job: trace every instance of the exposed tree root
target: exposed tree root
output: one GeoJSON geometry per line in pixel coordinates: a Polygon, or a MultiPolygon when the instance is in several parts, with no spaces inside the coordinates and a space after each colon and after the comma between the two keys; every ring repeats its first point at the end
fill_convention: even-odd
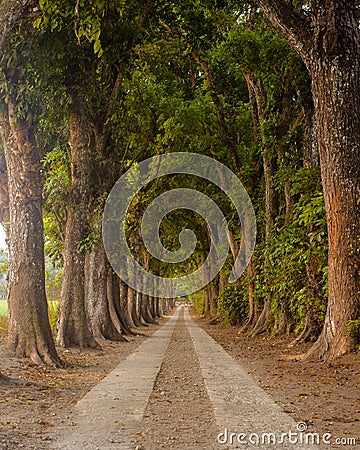
{"type": "Polygon", "coordinates": [[[289,313],[287,308],[285,304],[281,303],[281,309],[280,316],[277,322],[274,327],[272,334],[274,336],[284,335],[289,336],[291,327],[291,321],[289,313]]]}
{"type": "Polygon", "coordinates": [[[247,320],[241,327],[238,332],[238,334],[244,334],[251,333],[255,326],[258,320],[258,315],[252,314],[247,320]]]}
{"type": "Polygon", "coordinates": [[[315,328],[316,328],[313,321],[311,317],[311,313],[308,313],[303,330],[302,331],[288,346],[289,349],[293,348],[298,345],[309,341],[315,341],[317,337],[315,332],[315,328]]]}
{"type": "Polygon", "coordinates": [[[319,337],[312,347],[305,353],[301,355],[282,355],[280,359],[288,361],[315,362],[328,362],[348,353],[352,350],[350,344],[349,338],[345,336],[341,338],[340,336],[337,340],[329,338],[331,337],[326,335],[330,333],[325,321],[325,325],[319,337]]]}
{"type": "Polygon", "coordinates": [[[220,317],[218,314],[217,316],[209,320],[208,323],[210,325],[216,325],[219,321],[220,317]]]}
{"type": "Polygon", "coordinates": [[[296,355],[288,355],[282,354],[284,355],[280,355],[278,359],[280,361],[296,362],[300,361],[304,358],[304,354],[296,355]]]}
{"type": "Polygon", "coordinates": [[[329,360],[331,357],[329,351],[329,345],[324,337],[324,333],[322,333],[318,339],[312,347],[305,353],[298,355],[281,355],[279,360],[286,361],[314,362],[325,361],[329,360]]]}
{"type": "Polygon", "coordinates": [[[81,349],[82,350],[87,349],[85,348],[100,350],[102,349],[101,345],[96,341],[94,337],[87,332],[88,336],[80,336],[76,341],[67,337],[63,335],[59,334],[57,338],[56,343],[59,347],[66,348],[76,347],[81,349]]]}
{"type": "Polygon", "coordinates": [[[47,339],[43,336],[38,336],[34,333],[26,338],[17,333],[14,333],[8,337],[7,348],[20,358],[29,358],[35,365],[51,365],[57,367],[64,367],[65,363],[58,355],[52,340],[47,339]]]}
{"type": "Polygon", "coordinates": [[[264,305],[263,309],[256,323],[254,328],[250,332],[250,337],[254,337],[256,336],[264,333],[268,330],[271,323],[273,319],[270,310],[271,299],[272,298],[268,297],[264,305]]]}
{"type": "Polygon", "coordinates": [[[39,349],[35,348],[30,353],[29,357],[35,364],[40,365],[53,365],[56,367],[61,368],[59,367],[64,367],[64,363],[61,359],[57,354],[51,354],[50,352],[46,351],[40,351],[39,349]]]}

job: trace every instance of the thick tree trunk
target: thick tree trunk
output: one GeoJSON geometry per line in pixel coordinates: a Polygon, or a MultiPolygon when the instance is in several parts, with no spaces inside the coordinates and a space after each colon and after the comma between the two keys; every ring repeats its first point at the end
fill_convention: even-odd
{"type": "Polygon", "coordinates": [[[139,316],[137,304],[137,292],[132,288],[128,287],[128,302],[129,312],[132,322],[135,327],[140,327],[141,325],[141,319],[139,316]]]}
{"type": "Polygon", "coordinates": [[[119,287],[120,291],[119,302],[120,309],[119,310],[120,319],[124,330],[126,334],[130,335],[135,333],[131,330],[131,319],[129,314],[128,301],[128,287],[126,283],[124,283],[120,278],[119,283],[119,287]]]}
{"type": "Polygon", "coordinates": [[[142,315],[141,309],[142,295],[140,292],[135,291],[136,293],[136,311],[138,322],[139,322],[141,326],[147,326],[144,321],[142,315]]]}
{"type": "Polygon", "coordinates": [[[12,0],[2,0],[0,3],[0,52],[3,50],[8,40],[11,33],[18,23],[23,19],[31,14],[31,9],[38,6],[36,0],[18,0],[15,2],[12,0]]]}
{"type": "Polygon", "coordinates": [[[85,268],[86,280],[86,311],[88,320],[94,337],[99,341],[105,340],[122,341],[126,340],[121,334],[113,322],[110,312],[110,305],[108,300],[107,283],[108,268],[106,254],[101,242],[86,256],[85,268]]]}
{"type": "Polygon", "coordinates": [[[116,328],[123,336],[128,334],[126,330],[121,316],[120,307],[120,296],[119,277],[113,271],[108,262],[108,266],[107,287],[107,294],[109,305],[109,309],[112,320],[116,328]]]}
{"type": "Polygon", "coordinates": [[[288,335],[290,334],[291,324],[291,317],[286,303],[281,301],[280,306],[280,312],[278,320],[275,323],[273,330],[273,335],[284,335],[282,334],[288,335]]]}
{"type": "Polygon", "coordinates": [[[256,0],[274,26],[301,56],[309,70],[312,80],[312,90],[316,117],[320,163],[326,210],[329,244],[328,267],[328,304],[323,331],[305,359],[332,359],[354,349],[359,336],[348,336],[347,329],[349,321],[358,319],[360,310],[360,231],[358,214],[360,199],[360,84],[359,35],[355,7],[351,2],[330,0],[309,1],[311,15],[302,15],[285,0],[256,0]]]}
{"type": "Polygon", "coordinates": [[[74,101],[70,108],[69,120],[70,124],[70,137],[69,141],[70,153],[72,193],[68,209],[63,257],[64,257],[64,273],[61,293],[57,343],[63,347],[78,346],[82,348],[89,347],[99,347],[89,329],[89,325],[86,318],[85,305],[85,278],[84,274],[85,260],[85,251],[78,247],[87,235],[87,221],[90,179],[90,162],[92,138],[84,108],[79,102],[74,101]]]}
{"type": "MultiPolygon", "coordinates": [[[[270,157],[265,154],[263,156],[263,162],[265,182],[266,191],[265,196],[265,229],[265,242],[268,244],[273,233],[274,222],[278,212],[278,199],[275,187],[275,183],[274,179],[276,171],[276,157],[270,157]]],[[[272,296],[268,292],[263,309],[259,317],[251,334],[253,336],[266,332],[275,322],[275,318],[271,311],[272,296]]],[[[284,304],[280,306],[280,315],[278,325],[282,324],[281,327],[286,323],[288,323],[288,316],[280,317],[288,311],[284,304]]],[[[274,332],[276,332],[276,333],[280,332],[280,328],[274,332]]]]}
{"type": "Polygon", "coordinates": [[[210,284],[209,288],[210,298],[210,318],[214,318],[218,317],[217,311],[218,303],[217,301],[219,292],[218,287],[218,278],[217,278],[210,284]]]}
{"type": "Polygon", "coordinates": [[[349,336],[347,332],[348,321],[358,319],[360,315],[360,277],[359,273],[360,261],[360,232],[359,221],[360,199],[360,121],[359,117],[360,101],[360,73],[359,60],[349,63],[345,55],[332,62],[327,61],[315,62],[312,74],[316,118],[318,126],[320,163],[326,210],[329,245],[328,268],[328,305],[323,332],[314,347],[309,353],[308,358],[333,358],[354,349],[360,336],[349,336]],[[335,96],[329,96],[330,91],[335,96]]]}
{"type": "Polygon", "coordinates": [[[42,212],[42,186],[40,158],[35,142],[34,132],[31,124],[16,117],[16,104],[10,97],[8,105],[8,115],[1,115],[0,124],[8,174],[9,208],[10,215],[9,258],[9,294],[8,298],[9,316],[8,348],[21,356],[30,358],[36,363],[54,363],[58,366],[62,362],[56,352],[49,323],[47,302],[45,290],[44,242],[42,212]]]}
{"type": "Polygon", "coordinates": [[[136,292],[136,308],[139,320],[139,321],[141,324],[141,326],[143,326],[147,327],[148,325],[146,322],[145,318],[143,315],[143,310],[142,306],[144,299],[144,294],[143,294],[140,292],[136,292]]]}
{"type": "Polygon", "coordinates": [[[157,324],[157,323],[154,319],[151,314],[150,305],[150,298],[148,295],[144,294],[143,293],[142,298],[141,305],[142,317],[145,322],[145,323],[150,324],[157,324]]]}

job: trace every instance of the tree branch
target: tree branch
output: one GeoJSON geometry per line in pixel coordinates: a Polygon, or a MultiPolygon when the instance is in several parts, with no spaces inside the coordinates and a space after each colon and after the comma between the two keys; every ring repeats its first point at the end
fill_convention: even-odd
{"type": "Polygon", "coordinates": [[[307,18],[302,15],[286,0],[255,0],[256,4],[260,7],[265,15],[280,35],[286,39],[294,50],[302,57],[304,61],[308,61],[309,49],[313,44],[311,23],[307,18]]]}
{"type": "Polygon", "coordinates": [[[149,0],[141,14],[138,19],[136,23],[136,32],[134,37],[128,42],[126,47],[124,51],[124,56],[120,62],[120,66],[112,91],[109,102],[108,108],[106,114],[106,121],[109,119],[115,107],[119,94],[120,90],[124,77],[126,66],[125,58],[133,48],[135,43],[135,38],[136,34],[140,31],[144,23],[148,18],[152,12],[157,0],[149,0]]]}

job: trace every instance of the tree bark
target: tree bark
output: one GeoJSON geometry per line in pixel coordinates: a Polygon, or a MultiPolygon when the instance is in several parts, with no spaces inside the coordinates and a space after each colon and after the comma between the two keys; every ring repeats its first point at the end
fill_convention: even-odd
{"type": "MultiPolygon", "coordinates": [[[[10,235],[10,218],[9,201],[8,178],[6,163],[5,155],[0,156],[0,222],[4,229],[6,235],[6,239],[7,245],[10,235]]],[[[5,140],[9,141],[7,145],[10,145],[11,136],[2,136],[3,141],[5,140]]],[[[4,127],[2,128],[5,133],[4,127]]],[[[3,146],[7,144],[3,144],[3,146]]]]}
{"type": "Polygon", "coordinates": [[[360,229],[358,221],[360,182],[360,84],[359,37],[355,9],[351,2],[330,0],[318,0],[309,2],[311,15],[302,15],[293,8],[290,3],[283,0],[256,0],[274,26],[301,56],[309,71],[312,81],[312,87],[317,127],[321,174],[325,201],[329,243],[328,268],[328,285],[329,291],[327,311],[322,332],[318,340],[304,359],[332,359],[354,349],[360,335],[350,337],[347,332],[348,321],[359,319],[360,301],[360,278],[359,274],[360,260],[360,229]]]}
{"type": "Polygon", "coordinates": [[[249,310],[249,314],[247,319],[240,329],[238,333],[244,333],[249,332],[254,329],[259,317],[259,303],[256,294],[255,284],[256,270],[256,266],[254,261],[250,261],[247,267],[246,274],[247,272],[248,282],[249,310]]]}
{"type": "Polygon", "coordinates": [[[143,315],[143,310],[142,306],[144,299],[144,294],[140,293],[142,292],[137,292],[136,298],[137,310],[138,315],[141,326],[147,327],[148,325],[144,316],[143,315]]]}
{"type": "Polygon", "coordinates": [[[131,329],[131,321],[129,313],[128,302],[128,289],[129,289],[126,283],[119,279],[119,287],[120,291],[119,302],[120,309],[119,310],[120,320],[121,320],[124,332],[129,335],[134,334],[134,333],[131,329]]]}
{"type": "Polygon", "coordinates": [[[146,324],[157,324],[157,323],[154,319],[151,314],[150,305],[150,299],[149,295],[143,294],[141,298],[141,302],[140,304],[142,315],[142,317],[146,324]]]}
{"type": "Polygon", "coordinates": [[[128,287],[128,298],[129,312],[133,323],[135,327],[140,327],[141,325],[141,319],[139,316],[137,304],[137,292],[132,288],[128,287]]]}
{"type": "Polygon", "coordinates": [[[108,267],[107,286],[107,294],[109,305],[109,309],[112,321],[117,329],[123,336],[128,334],[124,326],[120,311],[120,296],[119,277],[113,271],[108,262],[107,263],[108,267]]]}
{"type": "Polygon", "coordinates": [[[108,270],[106,254],[102,242],[92,249],[92,251],[86,255],[85,267],[86,307],[86,314],[93,334],[97,341],[109,340],[118,341],[123,341],[127,340],[121,334],[113,322],[110,311],[110,304],[108,300],[107,281],[108,270]]]}
{"type": "Polygon", "coordinates": [[[69,143],[71,156],[70,155],[72,194],[68,210],[63,256],[64,260],[64,273],[61,293],[57,343],[63,347],[76,346],[82,348],[91,347],[99,347],[90,331],[86,317],[85,306],[85,288],[84,283],[85,251],[78,247],[87,235],[87,221],[90,179],[90,169],[89,165],[92,145],[92,138],[84,108],[79,101],[74,100],[70,107],[69,115],[70,131],[69,143]]]}
{"type": "Polygon", "coordinates": [[[8,174],[9,209],[10,221],[9,237],[8,241],[9,249],[9,294],[8,298],[9,314],[8,348],[23,357],[28,357],[36,363],[53,363],[60,366],[61,361],[56,352],[53,340],[48,317],[48,309],[45,288],[44,241],[42,214],[42,184],[39,152],[35,142],[34,130],[31,123],[16,117],[16,103],[10,95],[8,102],[8,112],[1,116],[0,124],[8,174]]]}
{"type": "Polygon", "coordinates": [[[37,6],[37,2],[34,0],[2,0],[0,3],[0,52],[2,51],[10,34],[18,22],[29,14],[30,9],[37,6]]]}

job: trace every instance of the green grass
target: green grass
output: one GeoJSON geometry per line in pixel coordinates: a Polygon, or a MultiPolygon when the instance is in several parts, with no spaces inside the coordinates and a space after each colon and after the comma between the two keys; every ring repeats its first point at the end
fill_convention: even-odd
{"type": "Polygon", "coordinates": [[[0,300],[0,332],[7,332],[8,328],[8,323],[7,312],[8,310],[7,305],[7,301],[5,300],[0,300]]]}
{"type": "Polygon", "coordinates": [[[5,300],[0,300],[0,317],[7,317],[8,312],[7,301],[5,300]]]}
{"type": "Polygon", "coordinates": [[[55,300],[51,301],[48,301],[48,312],[50,325],[52,330],[55,328],[58,314],[59,306],[59,301],[55,300]]]}

